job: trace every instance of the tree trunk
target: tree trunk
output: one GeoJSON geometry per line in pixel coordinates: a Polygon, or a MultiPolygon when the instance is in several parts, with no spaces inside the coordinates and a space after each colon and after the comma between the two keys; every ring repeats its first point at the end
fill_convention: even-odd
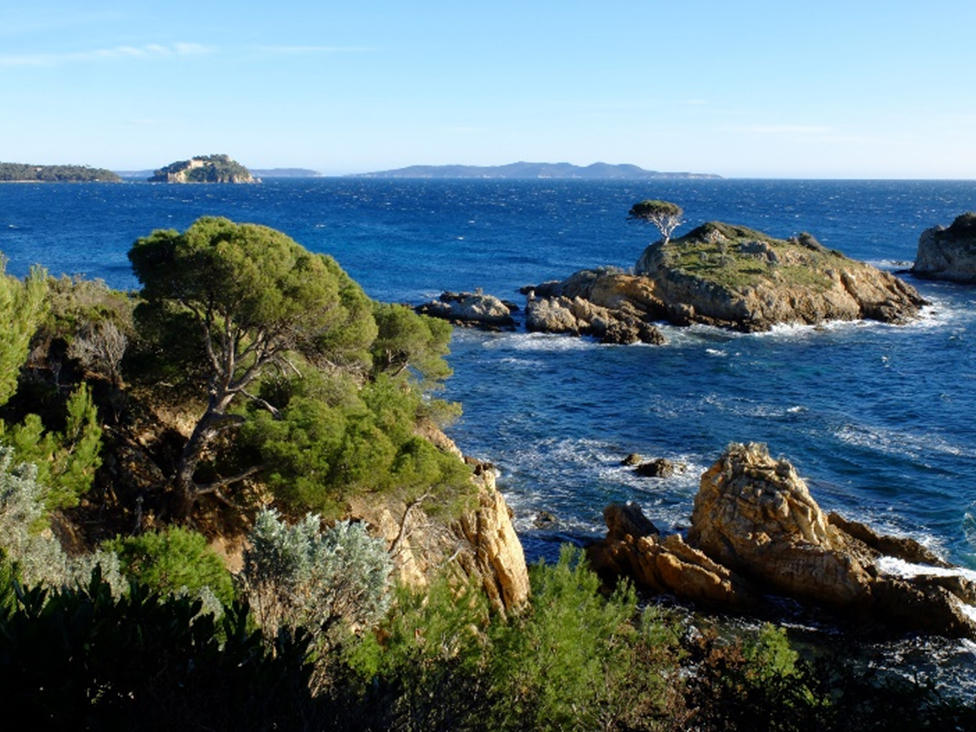
{"type": "Polygon", "coordinates": [[[220,396],[212,395],[207,409],[198,421],[180,456],[173,479],[173,485],[176,495],[176,500],[173,509],[175,520],[185,521],[190,519],[199,496],[198,487],[194,479],[195,472],[206,448],[218,432],[217,424],[225,418],[224,412],[234,396],[226,393],[220,396]]]}

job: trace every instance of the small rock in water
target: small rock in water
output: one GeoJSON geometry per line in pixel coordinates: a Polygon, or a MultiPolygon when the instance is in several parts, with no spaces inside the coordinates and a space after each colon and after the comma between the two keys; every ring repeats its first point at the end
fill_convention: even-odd
{"type": "Polygon", "coordinates": [[[538,513],[534,519],[533,523],[536,528],[551,528],[557,521],[556,517],[552,513],[543,510],[538,513]]]}
{"type": "Polygon", "coordinates": [[[635,472],[642,477],[652,477],[667,478],[673,476],[677,467],[673,462],[665,458],[659,458],[650,461],[638,464],[635,469],[635,472]]]}

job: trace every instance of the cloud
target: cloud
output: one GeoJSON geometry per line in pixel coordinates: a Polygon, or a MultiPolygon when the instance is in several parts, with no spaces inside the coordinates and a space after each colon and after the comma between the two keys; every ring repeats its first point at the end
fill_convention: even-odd
{"type": "Polygon", "coordinates": [[[141,46],[121,46],[79,52],[36,54],[0,55],[0,68],[23,67],[48,67],[105,60],[168,58],[203,55],[214,52],[213,48],[201,44],[180,42],[169,45],[150,44],[141,46]]]}
{"type": "Polygon", "coordinates": [[[295,46],[259,46],[256,50],[266,53],[280,55],[317,55],[334,54],[357,53],[366,53],[371,52],[375,49],[364,47],[320,46],[310,46],[299,45],[295,46]]]}

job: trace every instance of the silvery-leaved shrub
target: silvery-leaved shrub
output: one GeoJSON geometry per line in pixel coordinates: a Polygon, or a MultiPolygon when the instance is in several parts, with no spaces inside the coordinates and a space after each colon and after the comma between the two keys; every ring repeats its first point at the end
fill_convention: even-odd
{"type": "Polygon", "coordinates": [[[15,566],[20,582],[29,586],[44,584],[53,587],[76,587],[86,585],[95,566],[101,567],[101,575],[111,587],[114,595],[119,596],[125,587],[119,568],[118,558],[114,553],[99,550],[92,554],[71,558],[66,555],[57,539],[46,527],[46,508],[47,488],[37,481],[37,468],[31,463],[16,463],[13,448],[0,445],[0,555],[15,566]]]}
{"type": "Polygon", "coordinates": [[[392,561],[382,540],[370,537],[363,524],[341,521],[322,532],[319,515],[309,514],[291,527],[274,510],[261,510],[249,537],[249,546],[245,551],[241,582],[256,618],[268,635],[282,628],[304,627],[324,638],[337,627],[355,631],[369,626],[385,613],[391,601],[390,580],[392,561]]]}

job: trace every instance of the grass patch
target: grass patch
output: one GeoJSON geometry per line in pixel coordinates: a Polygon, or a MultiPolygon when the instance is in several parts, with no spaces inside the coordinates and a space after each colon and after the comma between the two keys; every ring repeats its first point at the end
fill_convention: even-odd
{"type": "Polygon", "coordinates": [[[809,289],[815,292],[824,292],[832,286],[832,271],[852,267],[853,261],[838,253],[803,241],[815,241],[808,235],[786,240],[776,239],[752,229],[715,222],[710,222],[661,247],[662,260],[670,270],[703,280],[725,289],[742,290],[765,284],[809,289]]]}

